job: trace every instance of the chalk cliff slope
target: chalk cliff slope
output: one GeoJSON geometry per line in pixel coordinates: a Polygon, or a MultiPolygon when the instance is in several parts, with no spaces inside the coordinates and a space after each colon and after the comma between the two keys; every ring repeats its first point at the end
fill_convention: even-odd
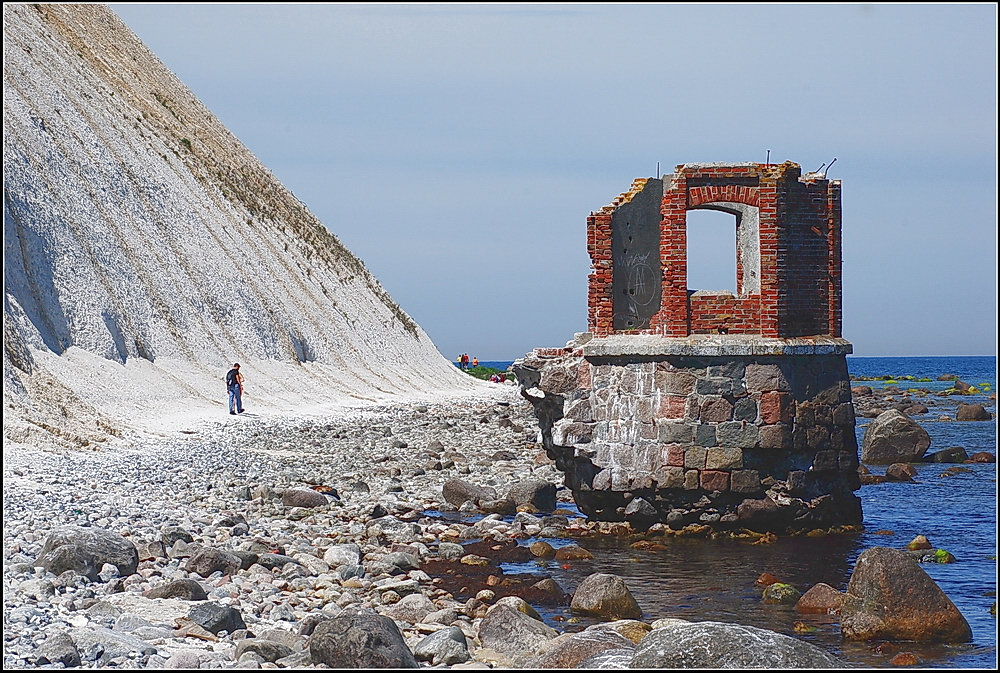
{"type": "Polygon", "coordinates": [[[4,5],[4,413],[5,441],[86,445],[116,431],[116,426],[138,425],[191,410],[223,414],[224,372],[234,360],[243,363],[252,410],[286,412],[321,403],[408,398],[473,389],[478,385],[444,359],[420,327],[403,312],[361,263],[211,113],[105,5],[4,5]]]}

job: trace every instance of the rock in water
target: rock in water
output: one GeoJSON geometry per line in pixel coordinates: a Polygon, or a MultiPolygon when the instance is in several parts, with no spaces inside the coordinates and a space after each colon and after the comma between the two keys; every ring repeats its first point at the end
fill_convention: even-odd
{"type": "Polygon", "coordinates": [[[866,429],[861,450],[861,461],[868,464],[887,465],[894,463],[910,463],[919,461],[931,444],[929,434],[917,423],[898,410],[890,409],[877,417],[866,429]]]}
{"type": "Polygon", "coordinates": [[[797,612],[809,614],[839,614],[842,607],[844,594],[824,583],[818,583],[805,592],[795,606],[797,612]]]}
{"type": "Polygon", "coordinates": [[[35,563],[56,575],[69,570],[96,580],[103,564],[108,563],[117,567],[121,576],[125,577],[135,573],[138,565],[138,552],[135,545],[118,534],[98,527],[63,526],[52,531],[47,538],[35,563]]]}
{"type": "Polygon", "coordinates": [[[981,404],[960,404],[957,410],[956,417],[956,421],[986,421],[991,420],[992,416],[981,404]]]}
{"type": "Polygon", "coordinates": [[[600,573],[596,573],[586,578],[579,586],[573,596],[571,607],[571,611],[611,620],[622,619],[639,619],[643,613],[623,579],[615,575],[600,573]]]}
{"type": "Polygon", "coordinates": [[[309,640],[310,657],[313,663],[322,663],[332,668],[418,668],[417,661],[405,643],[403,637],[395,623],[389,617],[368,613],[345,614],[317,624],[309,640]]]}
{"type": "Polygon", "coordinates": [[[846,664],[813,645],[775,632],[743,625],[715,622],[678,622],[655,629],[638,644],[630,664],[630,668],[702,668],[706,669],[771,668],[845,668],[846,664]]]}
{"type": "Polygon", "coordinates": [[[906,553],[896,549],[876,547],[865,551],[858,558],[848,586],[841,612],[841,630],[844,637],[853,640],[865,640],[875,638],[929,642],[962,643],[972,640],[971,628],[965,618],[929,575],[906,553]]]}
{"type": "Polygon", "coordinates": [[[528,504],[533,505],[539,512],[550,512],[556,509],[556,485],[542,480],[527,480],[518,483],[511,487],[508,497],[518,506],[528,504]]]}

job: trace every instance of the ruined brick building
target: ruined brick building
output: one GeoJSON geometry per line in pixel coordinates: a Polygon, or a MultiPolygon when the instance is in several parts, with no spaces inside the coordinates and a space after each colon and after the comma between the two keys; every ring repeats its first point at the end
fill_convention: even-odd
{"type": "Polygon", "coordinates": [[[857,448],[846,356],[852,348],[841,336],[841,184],[818,172],[802,175],[797,163],[682,164],[671,175],[634,181],[632,188],[587,219],[588,250],[593,266],[589,284],[589,330],[561,349],[539,349],[515,364],[524,395],[536,406],[546,450],[562,470],[582,512],[597,519],[632,521],[642,526],[661,520],[676,528],[694,523],[723,528],[793,531],[861,522],[857,448]],[[696,209],[716,209],[736,216],[736,289],[731,292],[696,291],[687,287],[687,211],[696,209]]]}

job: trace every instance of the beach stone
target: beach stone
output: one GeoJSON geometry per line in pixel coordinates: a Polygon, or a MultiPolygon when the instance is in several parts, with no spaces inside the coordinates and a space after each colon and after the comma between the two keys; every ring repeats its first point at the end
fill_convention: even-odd
{"type": "Polygon", "coordinates": [[[138,561],[153,560],[167,557],[165,545],[160,540],[137,545],[138,561]]]}
{"type": "Polygon", "coordinates": [[[52,582],[46,579],[31,579],[21,582],[18,586],[17,590],[20,594],[30,597],[37,601],[47,601],[55,595],[55,587],[52,582]]]}
{"type": "Polygon", "coordinates": [[[234,658],[239,661],[245,653],[250,652],[254,653],[264,661],[273,662],[293,654],[293,649],[284,644],[262,638],[243,638],[237,645],[234,658]]]}
{"type": "Polygon", "coordinates": [[[69,569],[94,581],[98,579],[101,567],[106,563],[113,565],[117,568],[121,576],[126,577],[135,573],[138,565],[138,551],[133,543],[116,533],[99,527],[83,527],[70,525],[57,528],[49,534],[34,564],[43,568],[58,576],[69,569]]]}
{"type": "Polygon", "coordinates": [[[231,633],[239,629],[245,629],[246,625],[240,613],[236,608],[212,602],[207,602],[192,607],[187,616],[192,621],[213,634],[217,634],[224,630],[231,633]]]}
{"type": "Polygon", "coordinates": [[[963,447],[955,446],[957,447],[950,447],[923,457],[923,462],[934,463],[965,463],[969,458],[969,456],[963,447]]]}
{"type": "Polygon", "coordinates": [[[844,638],[856,640],[882,639],[953,643],[969,642],[972,638],[971,628],[963,615],[932,579],[905,551],[875,546],[863,552],[858,558],[848,586],[841,612],[841,630],[844,638]]]}
{"type": "Polygon", "coordinates": [[[528,616],[541,621],[543,619],[536,610],[526,601],[522,598],[515,596],[506,596],[496,601],[495,605],[505,605],[525,614],[528,616]]]}
{"type": "Polygon", "coordinates": [[[767,586],[763,593],[762,602],[766,604],[793,605],[797,603],[802,595],[796,588],[788,584],[779,582],[775,582],[767,586]]]}
{"type": "Polygon", "coordinates": [[[427,615],[439,609],[428,597],[421,593],[415,592],[402,597],[397,603],[384,610],[384,614],[396,620],[414,623],[422,622],[427,615]]]}
{"type": "Polygon", "coordinates": [[[469,661],[472,657],[469,652],[467,640],[463,631],[457,627],[450,627],[436,632],[426,637],[415,646],[413,652],[415,658],[419,661],[429,661],[433,665],[452,665],[469,661]]]}
{"type": "Polygon", "coordinates": [[[281,500],[283,506],[291,507],[313,508],[326,506],[329,502],[328,497],[312,489],[300,488],[293,488],[287,489],[282,493],[281,500]]]}
{"type": "Polygon", "coordinates": [[[49,635],[41,646],[35,651],[35,661],[36,665],[53,664],[62,664],[65,668],[78,667],[82,663],[79,651],[72,638],[64,632],[54,632],[49,635]]]}
{"type": "Polygon", "coordinates": [[[846,664],[811,644],[768,630],[736,624],[709,621],[701,622],[679,622],[658,627],[637,644],[630,668],[702,668],[706,669],[773,668],[845,668],[846,664]]]}
{"type": "Polygon", "coordinates": [[[543,540],[539,540],[530,545],[529,550],[533,556],[543,558],[551,557],[555,555],[556,551],[551,544],[543,540]]]}
{"type": "Polygon", "coordinates": [[[160,539],[164,547],[168,548],[173,546],[179,539],[189,544],[194,542],[194,538],[190,532],[179,526],[166,526],[161,532],[160,539]]]}
{"type": "Polygon", "coordinates": [[[992,419],[992,415],[980,404],[960,404],[957,409],[956,418],[957,421],[987,421],[992,419]]]}
{"type": "Polygon", "coordinates": [[[484,499],[479,501],[478,506],[481,511],[485,513],[492,514],[508,515],[516,513],[517,504],[509,498],[502,498],[500,499],[484,499]]]}
{"type": "Polygon", "coordinates": [[[530,479],[516,483],[510,489],[508,496],[517,506],[529,504],[533,506],[540,512],[550,512],[556,509],[556,485],[543,480],[530,479]]]}
{"type": "Polygon", "coordinates": [[[206,577],[217,571],[225,575],[234,575],[240,568],[243,561],[239,556],[227,550],[205,547],[189,558],[185,566],[187,571],[206,577]]]}
{"type": "Polygon", "coordinates": [[[495,489],[488,487],[481,487],[464,480],[456,478],[452,478],[445,482],[442,488],[442,495],[447,502],[457,507],[468,501],[478,504],[482,500],[494,500],[498,497],[495,489]]]}
{"type": "Polygon", "coordinates": [[[564,561],[571,560],[585,560],[594,558],[593,554],[587,550],[575,545],[567,545],[556,549],[554,555],[555,559],[564,561]]]}
{"type": "Polygon", "coordinates": [[[539,669],[564,669],[575,668],[583,661],[601,652],[614,649],[634,650],[634,642],[611,629],[587,629],[582,632],[562,635],[547,644],[542,653],[527,663],[526,668],[539,669]]]}
{"type": "MultiPolygon", "coordinates": [[[[265,553],[258,556],[256,563],[269,570],[282,569],[289,564],[294,564],[298,565],[298,561],[284,554],[270,553],[265,553]]],[[[233,573],[224,573],[228,575],[233,573]]]]}
{"type": "Polygon", "coordinates": [[[906,545],[906,549],[912,551],[933,549],[933,546],[925,535],[918,535],[906,545]]]}
{"type": "Polygon", "coordinates": [[[111,660],[118,657],[127,657],[131,653],[137,656],[156,654],[156,647],[131,634],[116,632],[103,628],[84,627],[71,629],[67,632],[79,651],[83,653],[103,649],[97,660],[97,665],[103,667],[111,660]]]}
{"type": "Polygon", "coordinates": [[[931,444],[930,436],[920,425],[898,410],[890,409],[881,414],[867,426],[862,443],[861,452],[861,461],[868,464],[887,465],[894,463],[909,463],[919,461],[931,444]]]}
{"type": "Polygon", "coordinates": [[[361,555],[360,548],[355,544],[333,545],[324,553],[323,560],[326,563],[332,568],[337,568],[344,565],[356,565],[360,564],[361,555]]]}
{"type": "Polygon", "coordinates": [[[400,571],[406,572],[406,571],[418,569],[421,566],[419,558],[411,554],[398,551],[387,554],[381,561],[400,571]]]}
{"type": "Polygon", "coordinates": [[[637,619],[641,617],[642,612],[623,579],[615,575],[603,573],[594,573],[582,581],[573,596],[571,606],[573,612],[585,614],[611,620],[626,619],[637,619]]]}
{"type": "Polygon", "coordinates": [[[196,601],[207,600],[208,596],[204,588],[196,580],[188,579],[179,579],[151,589],[143,594],[146,597],[151,599],[160,598],[177,598],[190,601],[196,601]]]}
{"type": "Polygon", "coordinates": [[[365,612],[343,614],[320,623],[316,626],[309,640],[310,659],[313,664],[324,664],[332,668],[418,668],[418,663],[404,641],[402,635],[392,618],[365,612]]]}
{"type": "Polygon", "coordinates": [[[894,463],[887,468],[885,476],[888,481],[905,482],[912,482],[914,477],[918,474],[916,469],[912,465],[905,463],[894,463]]]}
{"type": "Polygon", "coordinates": [[[465,550],[463,546],[457,543],[441,542],[438,546],[438,557],[444,560],[451,560],[458,559],[465,555],[465,550]]]}
{"type": "Polygon", "coordinates": [[[996,463],[996,456],[986,451],[982,452],[976,452],[970,456],[967,462],[972,463],[996,463]]]}
{"type": "Polygon", "coordinates": [[[479,626],[478,636],[483,647],[490,648],[506,654],[520,652],[528,652],[534,654],[544,642],[556,636],[559,633],[542,622],[512,608],[507,605],[494,605],[489,608],[479,626]]]}
{"type": "Polygon", "coordinates": [[[807,614],[839,614],[843,603],[843,594],[826,583],[817,583],[803,594],[795,605],[796,612],[807,614]]]}

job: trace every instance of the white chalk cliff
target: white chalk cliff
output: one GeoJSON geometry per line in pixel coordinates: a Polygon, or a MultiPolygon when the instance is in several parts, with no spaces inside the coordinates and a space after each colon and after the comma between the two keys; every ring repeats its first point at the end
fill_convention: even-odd
{"type": "Polygon", "coordinates": [[[240,361],[247,379],[247,405],[252,411],[286,413],[317,405],[432,398],[437,394],[474,390],[479,384],[443,359],[422,329],[401,310],[363,265],[211,113],[106,6],[86,4],[4,5],[4,441],[68,446],[93,444],[124,427],[147,425],[192,410],[225,415],[224,374],[231,362],[240,361]]]}

